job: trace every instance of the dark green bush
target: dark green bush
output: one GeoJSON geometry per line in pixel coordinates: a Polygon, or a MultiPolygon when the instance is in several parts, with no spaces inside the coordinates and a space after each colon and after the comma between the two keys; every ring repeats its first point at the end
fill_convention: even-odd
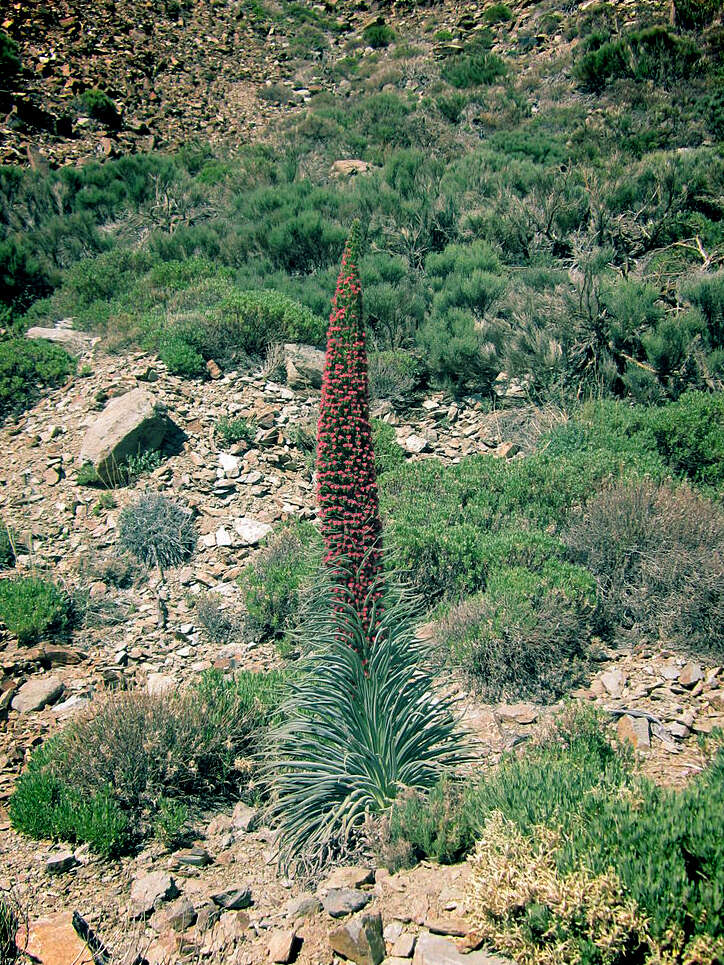
{"type": "Polygon", "coordinates": [[[0,340],[0,417],[24,408],[37,398],[42,388],[57,385],[65,381],[73,370],[73,361],[63,349],[49,342],[20,339],[0,340]]]}
{"type": "Polygon", "coordinates": [[[110,127],[119,127],[121,123],[121,117],[113,100],[103,91],[96,88],[91,88],[83,93],[80,98],[81,109],[89,115],[110,127]]]}
{"type": "Polygon", "coordinates": [[[477,45],[468,53],[454,56],[448,59],[444,64],[441,71],[442,78],[458,90],[492,84],[507,73],[506,63],[501,58],[482,45],[477,45]]]}
{"type": "Polygon", "coordinates": [[[109,855],[124,852],[154,828],[161,802],[167,800],[197,801],[210,794],[236,796],[241,788],[250,793],[255,774],[240,763],[256,751],[261,733],[277,709],[284,681],[279,673],[255,674],[246,671],[227,679],[218,671],[208,671],[189,691],[153,696],[142,693],[120,693],[75,721],[36,752],[20,778],[10,802],[10,818],[17,829],[33,837],[87,842],[93,849],[109,855]]]}
{"type": "Polygon", "coordinates": [[[206,372],[206,363],[203,356],[186,339],[183,334],[171,332],[166,336],[162,337],[159,347],[159,358],[167,367],[170,374],[180,376],[184,378],[194,378],[203,376],[206,372]]]}
{"type": "Polygon", "coordinates": [[[724,6],[721,0],[674,0],[674,16],[676,25],[687,30],[700,30],[710,24],[717,16],[721,15],[724,6]]]}
{"type": "Polygon", "coordinates": [[[3,31],[0,31],[0,75],[4,77],[9,78],[18,72],[22,66],[17,43],[3,31]]]}
{"type": "Polygon", "coordinates": [[[395,31],[386,24],[370,24],[363,30],[363,41],[369,46],[376,49],[384,48],[390,45],[395,39],[395,31]]]}
{"type": "Polygon", "coordinates": [[[284,638],[298,625],[304,605],[319,578],[321,563],[321,539],[316,528],[307,522],[299,522],[285,527],[270,537],[252,565],[248,567],[241,579],[247,608],[247,627],[252,633],[276,639],[284,652],[288,652],[290,644],[284,638]]]}
{"type": "Polygon", "coordinates": [[[142,495],[121,511],[118,523],[119,545],[148,566],[175,566],[189,558],[196,549],[197,531],[190,512],[161,494],[148,492],[142,495]]]}
{"type": "Polygon", "coordinates": [[[13,533],[3,521],[0,521],[0,569],[13,567],[15,560],[15,552],[13,544],[15,538],[13,533]]]}
{"type": "Polygon", "coordinates": [[[724,393],[713,393],[686,392],[677,402],[653,410],[650,415],[650,427],[659,452],[669,466],[677,473],[685,475],[695,483],[712,489],[717,492],[724,490],[724,393]]]}
{"type": "Polygon", "coordinates": [[[500,2],[493,4],[485,9],[483,13],[483,20],[489,24],[508,22],[513,19],[513,14],[509,6],[505,3],[500,2]]]}
{"type": "Polygon", "coordinates": [[[629,78],[637,80],[651,80],[663,85],[689,77],[700,58],[701,54],[696,44],[687,38],[679,37],[664,26],[655,26],[631,33],[621,39],[608,41],[595,49],[590,50],[581,58],[576,67],[576,74],[583,83],[592,90],[601,90],[609,81],[621,78],[629,78]]]}
{"type": "Polygon", "coordinates": [[[70,609],[68,597],[51,580],[30,576],[18,576],[0,580],[0,618],[10,632],[15,634],[21,643],[27,643],[49,634],[63,633],[70,624],[70,609]]]}

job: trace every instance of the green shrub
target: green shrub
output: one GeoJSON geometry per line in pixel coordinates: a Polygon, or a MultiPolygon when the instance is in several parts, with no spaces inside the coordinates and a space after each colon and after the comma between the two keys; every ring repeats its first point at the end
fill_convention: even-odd
{"type": "Polygon", "coordinates": [[[377,49],[384,48],[388,46],[394,41],[396,36],[394,30],[385,24],[370,24],[363,30],[363,40],[367,46],[377,49]]]}
{"type": "Polygon", "coordinates": [[[721,493],[724,488],[724,393],[686,392],[677,402],[652,410],[650,416],[650,427],[659,452],[669,466],[677,473],[685,475],[693,482],[721,493]]]}
{"type": "Polygon", "coordinates": [[[588,641],[596,624],[595,582],[586,570],[555,561],[535,571],[522,567],[509,567],[489,572],[485,593],[454,604],[438,624],[438,641],[446,651],[449,647],[451,664],[460,668],[474,687],[482,691],[488,701],[533,697],[537,699],[556,699],[583,681],[590,668],[588,641]]]}
{"type": "Polygon", "coordinates": [[[375,467],[377,476],[396,468],[405,462],[405,452],[397,442],[394,427],[375,418],[372,422],[373,436],[373,443],[375,455],[375,467]]]}
{"type": "Polygon", "coordinates": [[[296,522],[271,535],[251,566],[247,567],[241,579],[247,610],[246,626],[253,634],[276,639],[286,651],[288,647],[283,640],[298,624],[301,613],[320,572],[322,550],[320,534],[310,522],[296,522]]]}
{"type": "Polygon", "coordinates": [[[73,361],[63,349],[49,342],[20,339],[10,339],[0,342],[0,417],[24,408],[37,398],[42,388],[57,385],[65,381],[73,370],[73,361]]]}
{"type": "Polygon", "coordinates": [[[587,567],[597,580],[603,617],[612,632],[633,635],[634,639],[663,638],[684,649],[714,654],[718,660],[722,655],[720,627],[724,618],[724,594],[721,583],[721,560],[724,549],[724,513],[718,505],[695,494],[686,486],[675,487],[669,484],[657,487],[645,481],[628,484],[619,483],[592,497],[574,518],[565,538],[574,558],[587,567]]]}
{"type": "Polygon", "coordinates": [[[229,796],[250,790],[255,776],[247,766],[247,758],[256,752],[261,735],[279,703],[283,682],[280,673],[258,674],[244,672],[227,679],[218,671],[207,671],[189,691],[153,696],[139,692],[119,693],[70,724],[36,752],[18,782],[10,803],[11,822],[17,829],[33,837],[87,842],[93,849],[105,854],[123,853],[157,826],[160,802],[167,801],[164,810],[178,812],[177,802],[201,801],[208,794],[229,796]]]}
{"type": "Polygon", "coordinates": [[[174,566],[189,558],[196,549],[197,533],[191,513],[161,494],[148,492],[142,495],[133,503],[123,509],[119,517],[118,533],[120,546],[147,565],[174,566]]]}
{"type": "Polygon", "coordinates": [[[452,57],[445,62],[441,71],[441,77],[455,88],[462,89],[492,84],[507,73],[506,63],[499,56],[491,52],[483,46],[476,46],[471,52],[452,57]]]}
{"type": "Polygon", "coordinates": [[[589,51],[581,58],[576,67],[576,74],[583,83],[592,90],[600,90],[610,81],[619,78],[629,78],[637,80],[652,80],[661,85],[689,77],[700,59],[700,52],[696,44],[687,38],[679,37],[664,26],[656,26],[633,32],[618,40],[611,40],[589,51]]]}
{"type": "Polygon", "coordinates": [[[431,787],[446,769],[459,763],[465,751],[447,700],[435,693],[414,628],[414,617],[407,602],[388,591],[371,648],[361,651],[366,632],[355,607],[334,613],[335,587],[325,589],[310,612],[303,631],[310,654],[283,707],[283,721],[271,734],[269,773],[273,814],[280,824],[283,861],[316,867],[359,847],[359,836],[370,814],[383,813],[404,790],[431,787]]]}
{"type": "Polygon", "coordinates": [[[170,374],[179,376],[183,378],[195,378],[204,376],[206,372],[206,363],[203,356],[180,334],[172,332],[162,338],[159,348],[159,358],[167,367],[170,374]]]}
{"type": "Polygon", "coordinates": [[[21,643],[27,643],[51,633],[58,634],[66,630],[70,622],[69,601],[65,593],[49,580],[31,576],[17,576],[0,581],[0,618],[10,632],[15,634],[21,643]]]}
{"type": "Polygon", "coordinates": [[[186,826],[189,814],[188,807],[181,801],[163,798],[159,801],[158,810],[153,821],[153,830],[154,836],[163,846],[168,851],[172,851],[181,846],[185,841],[187,831],[186,826]]]}
{"type": "Polygon", "coordinates": [[[4,31],[0,31],[0,75],[8,78],[17,73],[22,66],[17,42],[8,36],[4,31]]]}
{"type": "Polygon", "coordinates": [[[113,100],[103,91],[96,88],[91,88],[83,93],[80,98],[81,109],[90,116],[111,127],[119,127],[121,123],[121,117],[113,100]]]}
{"type": "Polygon", "coordinates": [[[495,3],[485,9],[483,13],[483,21],[489,24],[493,24],[512,21],[513,14],[509,6],[505,3],[495,3]]]}
{"type": "Polygon", "coordinates": [[[215,435],[221,445],[226,448],[242,442],[248,445],[253,442],[256,431],[256,427],[246,419],[242,418],[235,418],[231,419],[225,416],[219,419],[215,427],[215,435]]]}

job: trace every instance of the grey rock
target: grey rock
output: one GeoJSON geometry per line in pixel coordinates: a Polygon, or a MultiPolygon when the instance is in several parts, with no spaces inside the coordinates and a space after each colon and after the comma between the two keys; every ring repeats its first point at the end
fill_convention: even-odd
{"type": "Polygon", "coordinates": [[[394,942],[391,952],[392,956],[404,959],[408,959],[413,956],[416,944],[417,936],[408,932],[400,935],[398,939],[394,942]]]}
{"type": "Polygon", "coordinates": [[[208,852],[203,847],[196,846],[175,852],[173,856],[175,860],[182,864],[192,867],[203,868],[212,863],[212,859],[208,852]]]}
{"type": "Polygon", "coordinates": [[[296,931],[289,929],[276,932],[271,936],[268,947],[268,956],[271,962],[278,963],[284,965],[292,961],[296,954],[299,942],[297,936],[296,931]]]}
{"type": "Polygon", "coordinates": [[[218,906],[226,911],[235,911],[245,909],[253,905],[251,891],[248,887],[241,887],[217,893],[211,896],[212,901],[218,906]]]}
{"type": "Polygon", "coordinates": [[[682,669],[678,679],[680,684],[688,688],[694,687],[700,681],[704,679],[704,673],[702,667],[696,663],[688,662],[682,669]]]}
{"type": "Polygon", "coordinates": [[[352,961],[359,965],[379,965],[385,957],[385,945],[382,932],[382,921],[379,913],[364,913],[356,916],[330,932],[329,939],[332,950],[344,958],[352,961]]]}
{"type": "Polygon", "coordinates": [[[324,910],[332,917],[337,918],[352,914],[361,910],[369,903],[371,896],[358,890],[346,888],[337,888],[329,891],[322,899],[324,910]]]}
{"type": "Polygon", "coordinates": [[[64,692],[65,686],[59,678],[51,676],[33,677],[20,687],[11,702],[11,707],[20,713],[27,713],[39,710],[56,702],[64,692]]]}
{"type": "Polygon", "coordinates": [[[164,410],[148,390],[139,387],[111,400],[103,411],[88,429],[81,445],[79,460],[81,464],[91,463],[100,478],[109,483],[117,482],[118,468],[128,456],[140,452],[159,449],[167,435],[173,427],[164,410]]]}
{"type": "Polygon", "coordinates": [[[413,454],[418,454],[428,450],[428,440],[414,433],[403,440],[402,444],[405,450],[413,454]]]}
{"type": "Polygon", "coordinates": [[[240,537],[241,545],[248,546],[252,546],[258,543],[272,531],[272,526],[250,517],[243,516],[234,520],[233,526],[235,531],[240,537]]]}
{"type": "Polygon", "coordinates": [[[186,897],[183,896],[172,902],[164,911],[163,914],[166,925],[175,931],[180,932],[184,931],[196,922],[197,918],[197,913],[195,908],[191,901],[186,897]]]}
{"type": "Polygon", "coordinates": [[[617,698],[621,696],[624,687],[626,683],[626,676],[622,670],[617,668],[601,674],[599,679],[608,693],[613,697],[617,698]]]}
{"type": "Polygon", "coordinates": [[[50,874],[60,874],[72,869],[79,863],[73,853],[66,851],[47,855],[45,858],[45,865],[46,871],[50,874]]]}
{"type": "Polygon", "coordinates": [[[321,388],[325,357],[325,352],[311,346],[302,344],[286,343],[284,349],[287,384],[292,388],[296,389],[310,387],[321,388]]]}
{"type": "Polygon", "coordinates": [[[231,819],[231,827],[236,830],[247,832],[252,831],[258,819],[258,810],[238,801],[234,808],[231,819]]]}
{"type": "Polygon", "coordinates": [[[314,894],[307,892],[299,895],[298,897],[290,899],[286,906],[286,916],[290,919],[304,918],[309,917],[322,911],[322,903],[314,894]]]}
{"type": "Polygon", "coordinates": [[[132,910],[136,917],[145,917],[161,906],[163,902],[170,901],[178,897],[180,893],[173,878],[169,874],[162,872],[152,872],[138,877],[132,882],[130,895],[132,910]]]}
{"type": "Polygon", "coordinates": [[[413,961],[413,965],[511,965],[510,961],[483,950],[462,954],[457,949],[451,940],[442,937],[423,933],[417,939],[413,961]]]}
{"type": "Polygon", "coordinates": [[[66,328],[30,327],[26,333],[26,338],[33,340],[47,340],[59,345],[64,348],[71,354],[77,355],[88,351],[97,340],[85,333],[66,328]]]}
{"type": "Polygon", "coordinates": [[[374,871],[371,868],[362,866],[347,866],[334,869],[320,888],[323,890],[344,889],[356,889],[364,885],[370,884],[374,883],[375,877],[374,871]]]}

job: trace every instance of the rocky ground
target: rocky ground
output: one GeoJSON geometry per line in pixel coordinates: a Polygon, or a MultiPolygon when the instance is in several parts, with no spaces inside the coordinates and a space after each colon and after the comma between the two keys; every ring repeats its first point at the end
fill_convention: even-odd
{"type": "MultiPolygon", "coordinates": [[[[309,456],[295,445],[298,425],[315,426],[318,390],[287,384],[282,370],[271,377],[234,371],[200,386],[168,375],[161,364],[142,354],[123,359],[99,355],[91,341],[82,342],[84,376],[52,392],[14,424],[1,430],[0,514],[18,531],[27,551],[18,561],[18,571],[47,566],[69,588],[84,582],[110,623],[74,632],[72,639],[24,647],[5,631],[0,638],[0,801],[6,800],[30,751],[87,703],[118,686],[158,689],[189,680],[206,667],[261,669],[279,660],[272,648],[244,640],[220,647],[203,643],[191,606],[195,594],[212,591],[234,609],[243,606],[236,579],[270,529],[287,518],[315,516],[314,491],[309,456]],[[150,475],[114,492],[115,506],[104,505],[99,492],[75,480],[86,435],[112,401],[140,389],[163,406],[186,440],[150,475]],[[194,509],[200,531],[199,549],[189,564],[120,591],[92,575],[115,553],[118,512],[144,488],[165,492],[194,509]],[[252,418],[258,427],[254,441],[221,451],[213,429],[222,414],[252,418]]],[[[117,950],[143,950],[151,963],[187,958],[242,963],[269,961],[331,962],[334,954],[356,954],[361,964],[385,955],[432,965],[459,960],[453,940],[465,942],[464,865],[441,870],[424,865],[392,876],[381,869],[340,869],[325,883],[289,880],[276,870],[275,836],[246,806],[196,815],[196,846],[170,855],[155,843],[139,855],[116,862],[103,861],[88,852],[29,841],[13,832],[0,802],[0,847],[5,887],[12,885],[30,912],[30,944],[47,964],[76,960],[71,915],[77,910],[93,932],[117,950]],[[48,951],[54,941],[64,952],[48,951]]],[[[600,672],[573,699],[595,703],[610,713],[612,730],[635,746],[645,772],[657,781],[680,785],[702,768],[703,756],[696,737],[724,724],[723,670],[693,662],[653,642],[632,653],[600,650],[600,672]]],[[[392,425],[410,460],[434,458],[450,463],[471,452],[491,452],[501,458],[523,458],[544,417],[520,405],[520,386],[500,384],[502,411],[487,414],[473,398],[456,404],[438,394],[420,399],[403,413],[381,404],[376,412],[392,425]]],[[[457,692],[462,717],[480,740],[481,768],[544,728],[555,709],[528,704],[484,706],[460,687],[457,692]]],[[[472,965],[494,961],[478,950],[465,958],[472,965]]]]}
{"type": "MultiPolygon", "coordinates": [[[[49,4],[34,0],[6,4],[0,28],[18,43],[23,70],[0,85],[0,164],[56,165],[184,145],[192,138],[232,152],[247,140],[262,140],[272,120],[301,113],[312,96],[325,90],[343,98],[352,92],[352,82],[339,76],[336,65],[350,53],[381,57],[380,71],[405,63],[400,88],[422,98],[430,80],[429,60],[457,53],[487,24],[483,4],[448,0],[425,4],[349,2],[296,3],[303,12],[292,15],[274,0],[259,4],[249,0],[151,3],[147,0],[62,0],[49,4]],[[111,96],[120,118],[114,123],[100,122],[83,109],[82,94],[95,88],[111,96]],[[396,31],[398,41],[381,53],[364,46],[363,29],[372,23],[387,23],[396,31]],[[325,38],[319,49],[303,38],[311,27],[325,38]],[[405,43],[415,52],[401,62],[396,48],[405,43]],[[442,31],[453,39],[440,42],[435,35],[442,31]]],[[[496,52],[514,58],[518,75],[536,77],[542,65],[566,52],[571,40],[544,25],[545,5],[514,5],[514,21],[493,27],[496,52]]],[[[635,3],[618,2],[622,23],[635,17],[635,3]]]]}

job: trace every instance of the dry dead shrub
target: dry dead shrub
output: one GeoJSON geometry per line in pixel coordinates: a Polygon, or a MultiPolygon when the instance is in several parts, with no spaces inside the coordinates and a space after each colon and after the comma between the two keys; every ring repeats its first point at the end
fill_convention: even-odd
{"type": "Polygon", "coordinates": [[[218,644],[227,644],[239,638],[241,634],[242,626],[239,616],[232,610],[224,607],[223,603],[218,594],[212,593],[204,593],[198,596],[195,607],[195,617],[204,634],[210,642],[218,644]]]}
{"type": "Polygon", "coordinates": [[[627,632],[635,637],[654,636],[681,647],[721,656],[724,652],[721,629],[724,624],[724,510],[714,502],[696,494],[688,486],[642,482],[613,484],[588,502],[564,537],[576,561],[586,566],[596,576],[604,618],[614,632],[627,632]]]}

